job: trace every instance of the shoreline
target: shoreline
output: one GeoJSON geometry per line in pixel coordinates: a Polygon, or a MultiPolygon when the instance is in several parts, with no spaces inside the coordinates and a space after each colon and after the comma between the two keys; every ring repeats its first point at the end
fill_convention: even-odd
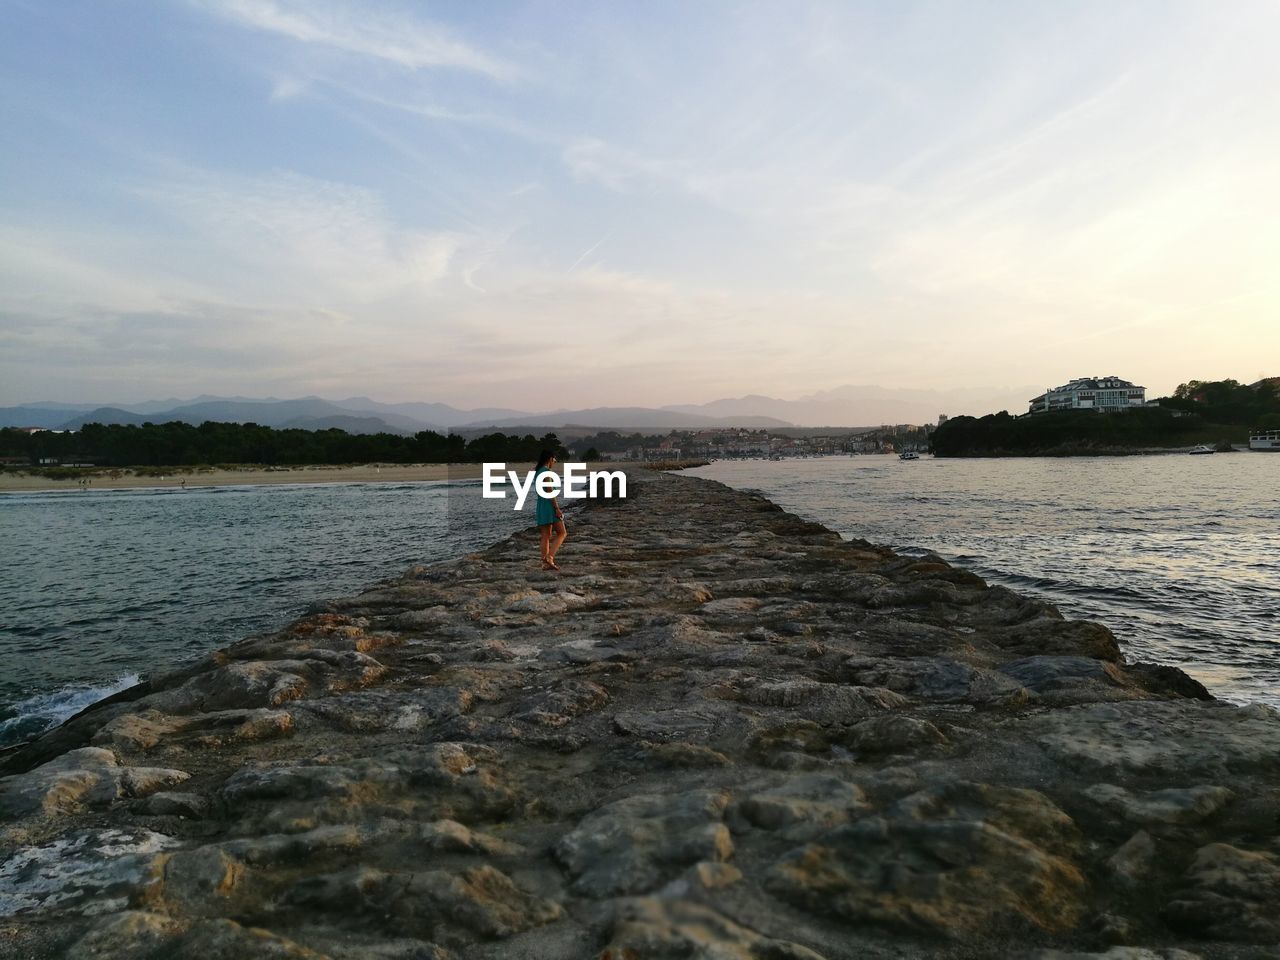
{"type": "Polygon", "coordinates": [[[577,515],[559,575],[539,571],[530,530],[458,560],[415,568],[353,596],[330,599],[274,634],[249,637],[108,698],[0,762],[0,843],[36,872],[0,868],[0,957],[134,957],[140,941],[167,955],[255,955],[255,951],[327,960],[394,955],[468,958],[737,956],[837,960],[876,956],[1082,960],[1124,943],[1148,959],[1253,960],[1280,937],[1271,902],[1280,853],[1267,845],[1280,805],[1280,712],[1215,700],[1179,669],[1125,660],[1111,632],[932,557],[903,556],[786,513],[765,497],[679,474],[633,471],[627,500],[589,502],[577,515]]]}
{"type": "MultiPolygon", "coordinates": [[[[437,464],[370,464],[359,465],[309,465],[289,467],[255,467],[240,469],[196,467],[176,468],[162,476],[137,475],[129,468],[121,468],[117,477],[106,471],[89,474],[92,482],[88,490],[113,489],[184,489],[193,489],[217,486],[258,486],[321,483],[400,483],[482,479],[482,463],[437,464]]],[[[0,471],[0,495],[7,493],[82,492],[76,479],[55,480],[31,474],[0,471]]],[[[587,466],[595,469],[652,470],[679,470],[704,464],[708,461],[683,460],[640,463],[617,461],[590,461],[587,466]]],[[[533,464],[509,463],[509,469],[532,469],[533,464]]]]}
{"type": "MultiPolygon", "coordinates": [[[[115,478],[107,472],[88,474],[92,481],[88,489],[150,489],[181,488],[185,479],[187,489],[216,486],[251,486],[317,483],[421,482],[454,479],[478,479],[481,475],[481,464],[366,464],[333,466],[315,465],[292,467],[260,467],[241,469],[211,468],[176,468],[162,476],[138,475],[123,467],[115,478]]],[[[35,475],[0,472],[0,493],[55,492],[79,492],[83,489],[75,479],[55,480],[35,475]]]]}

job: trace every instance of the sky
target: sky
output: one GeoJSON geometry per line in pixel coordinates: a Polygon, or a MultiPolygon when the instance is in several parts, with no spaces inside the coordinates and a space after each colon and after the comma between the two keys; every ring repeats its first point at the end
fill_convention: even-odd
{"type": "Polygon", "coordinates": [[[848,383],[932,389],[1053,385],[1079,376],[1119,374],[1163,395],[1183,380],[1280,375],[1280,57],[1280,5],[1273,2],[854,2],[440,3],[416,0],[5,0],[0,54],[0,405],[39,400],[82,402],[220,394],[351,397],[540,409],[703,402],[752,392],[793,399],[848,383]]]}

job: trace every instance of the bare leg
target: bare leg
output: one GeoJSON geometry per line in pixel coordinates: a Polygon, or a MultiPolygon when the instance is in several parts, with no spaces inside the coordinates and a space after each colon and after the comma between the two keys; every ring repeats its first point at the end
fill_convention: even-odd
{"type": "Polygon", "coordinates": [[[540,536],[540,551],[541,559],[544,565],[550,564],[550,555],[549,546],[551,531],[551,524],[539,526],[540,536]]]}
{"type": "Polygon", "coordinates": [[[554,535],[550,540],[548,557],[550,562],[554,564],[556,554],[567,537],[567,531],[564,522],[562,520],[554,522],[550,529],[554,531],[554,535]]]}

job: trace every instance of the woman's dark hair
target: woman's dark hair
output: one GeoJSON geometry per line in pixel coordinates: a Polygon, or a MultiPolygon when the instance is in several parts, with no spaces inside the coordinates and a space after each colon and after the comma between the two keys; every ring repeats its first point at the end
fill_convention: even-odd
{"type": "Polygon", "coordinates": [[[554,451],[543,449],[540,453],[536,468],[542,468],[548,466],[549,462],[554,457],[554,451]]]}

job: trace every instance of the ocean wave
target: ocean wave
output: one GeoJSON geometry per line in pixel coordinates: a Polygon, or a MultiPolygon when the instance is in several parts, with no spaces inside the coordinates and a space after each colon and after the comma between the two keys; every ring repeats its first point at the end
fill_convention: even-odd
{"type": "Polygon", "coordinates": [[[4,711],[13,715],[0,721],[0,746],[4,746],[34,737],[54,727],[95,703],[135,685],[141,681],[138,674],[130,672],[106,684],[94,685],[70,685],[55,691],[38,694],[8,706],[4,711]]]}

